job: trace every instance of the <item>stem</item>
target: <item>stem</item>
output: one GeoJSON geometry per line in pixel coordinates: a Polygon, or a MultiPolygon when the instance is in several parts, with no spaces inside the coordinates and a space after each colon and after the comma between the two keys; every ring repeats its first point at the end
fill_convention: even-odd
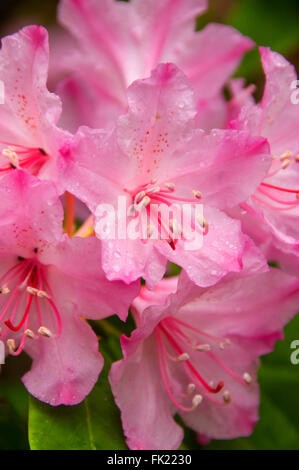
{"type": "Polygon", "coordinates": [[[74,228],[74,224],[75,206],[75,199],[73,195],[68,192],[65,193],[66,201],[66,225],[65,230],[69,237],[72,237],[74,228]]]}

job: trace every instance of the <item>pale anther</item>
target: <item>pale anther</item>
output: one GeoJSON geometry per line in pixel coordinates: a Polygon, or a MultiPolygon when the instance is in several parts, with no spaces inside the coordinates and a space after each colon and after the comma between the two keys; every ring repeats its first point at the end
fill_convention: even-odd
{"type": "Polygon", "coordinates": [[[248,384],[250,384],[254,381],[253,380],[251,376],[248,372],[244,372],[243,377],[244,381],[248,384]]]}
{"type": "Polygon", "coordinates": [[[42,326],[38,329],[38,333],[43,336],[49,338],[53,336],[52,331],[47,328],[43,326],[42,326]]]}
{"type": "Polygon", "coordinates": [[[202,193],[200,191],[196,190],[192,190],[192,192],[195,198],[200,199],[202,198],[202,193]]]}
{"type": "Polygon", "coordinates": [[[197,350],[203,352],[211,351],[211,349],[212,349],[210,344],[198,344],[200,345],[196,345],[195,348],[197,350]]]}
{"type": "Polygon", "coordinates": [[[196,387],[194,383],[189,383],[187,389],[187,394],[189,395],[193,394],[196,389],[196,387]]]}
{"type": "Polygon", "coordinates": [[[176,361],[179,362],[185,361],[190,359],[190,357],[188,353],[185,352],[183,353],[178,356],[177,355],[176,361]]]}
{"type": "Polygon", "coordinates": [[[287,151],[283,153],[280,156],[280,160],[283,160],[288,159],[292,157],[292,153],[291,151],[287,151]]]}
{"type": "Polygon", "coordinates": [[[193,397],[192,402],[193,408],[197,408],[202,402],[203,398],[202,395],[198,394],[197,394],[193,397]]]}
{"type": "Polygon", "coordinates": [[[6,295],[6,294],[10,293],[10,289],[6,286],[4,286],[0,288],[0,294],[6,295]]]}
{"type": "Polygon", "coordinates": [[[168,182],[166,182],[165,185],[165,187],[171,191],[175,191],[176,187],[174,183],[168,182]]]}
{"type": "Polygon", "coordinates": [[[31,286],[27,286],[26,291],[27,289],[27,292],[38,297],[44,298],[42,297],[50,298],[49,294],[46,292],[42,290],[35,288],[31,286]]]}
{"type": "Polygon", "coordinates": [[[15,340],[13,339],[8,339],[7,342],[7,346],[10,354],[14,353],[16,351],[16,347],[15,340]]]}
{"type": "Polygon", "coordinates": [[[31,339],[35,339],[36,337],[33,331],[29,329],[26,329],[24,333],[27,338],[31,339]]]}
{"type": "Polygon", "coordinates": [[[226,389],[223,393],[223,399],[226,404],[229,404],[231,401],[231,396],[229,391],[227,390],[226,389]]]}

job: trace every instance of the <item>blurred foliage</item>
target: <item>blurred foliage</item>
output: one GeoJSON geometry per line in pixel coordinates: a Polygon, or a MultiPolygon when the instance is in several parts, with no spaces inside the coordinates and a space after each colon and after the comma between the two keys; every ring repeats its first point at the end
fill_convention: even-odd
{"type": "Polygon", "coordinates": [[[20,380],[22,376],[30,366],[30,360],[24,355],[17,358],[10,357],[6,359],[6,363],[2,368],[0,376],[0,450],[8,450],[29,449],[27,433],[28,409],[28,394],[20,380]]]}
{"type": "MultiPolygon", "coordinates": [[[[121,357],[119,339],[121,332],[129,335],[134,326],[131,315],[125,325],[115,317],[101,322],[92,322],[92,326],[101,339],[100,348],[106,358],[105,367],[95,388],[83,404],[73,407],[62,407],[53,408],[30,397],[29,428],[29,438],[32,449],[126,449],[121,428],[119,412],[113,401],[107,378],[108,372],[111,362],[121,357]]],[[[299,449],[299,408],[297,404],[297,398],[299,390],[299,366],[292,365],[290,361],[290,344],[292,340],[299,339],[299,315],[285,328],[286,336],[284,341],[278,342],[273,353],[262,358],[259,373],[261,392],[260,420],[252,436],[229,441],[212,441],[206,449],[299,449]]],[[[210,0],[210,7],[207,13],[198,19],[198,30],[210,21],[230,24],[255,40],[258,45],[268,46],[284,55],[299,69],[299,0],[210,0]]],[[[27,433],[28,419],[28,395],[20,379],[31,363],[24,354],[18,358],[9,358],[0,377],[0,449],[29,449],[27,433]]],[[[36,23],[49,27],[55,24],[57,0],[2,0],[0,4],[0,35],[8,34],[27,24],[36,23]]],[[[261,96],[263,77],[258,53],[256,49],[248,53],[239,68],[236,75],[245,77],[247,81],[255,83],[259,89],[257,96],[261,96]]],[[[194,432],[187,430],[182,448],[187,449],[199,448],[194,432]]],[[[169,274],[177,274],[176,268],[170,265],[169,274]]]]}
{"type": "Polygon", "coordinates": [[[117,361],[119,344],[118,340],[109,330],[109,335],[105,341],[100,341],[101,351],[105,360],[105,365],[98,382],[88,397],[81,404],[74,406],[66,406],[52,407],[35,399],[30,396],[29,417],[29,438],[31,450],[122,450],[127,449],[124,439],[120,418],[120,413],[114,401],[107,377],[112,361],[117,361]]]}

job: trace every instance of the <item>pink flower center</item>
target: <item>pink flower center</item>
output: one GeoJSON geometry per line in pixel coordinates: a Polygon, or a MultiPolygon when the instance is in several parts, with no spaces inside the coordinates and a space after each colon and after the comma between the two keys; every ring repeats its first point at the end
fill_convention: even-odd
{"type": "Polygon", "coordinates": [[[8,162],[1,161],[0,166],[0,174],[5,173],[17,168],[25,170],[29,172],[34,175],[37,175],[44,164],[49,158],[46,152],[41,148],[32,148],[20,145],[10,144],[6,142],[0,141],[0,144],[8,146],[2,151],[2,155],[8,162]]]}
{"type": "MultiPolygon", "coordinates": [[[[150,238],[155,228],[160,239],[166,239],[173,250],[175,250],[178,239],[187,240],[182,228],[182,212],[175,209],[182,204],[190,204],[191,210],[202,198],[202,194],[197,190],[191,190],[192,197],[187,198],[176,195],[176,187],[174,183],[168,182],[164,183],[163,186],[157,185],[157,178],[150,182],[139,186],[133,190],[124,189],[125,192],[130,194],[132,201],[132,205],[130,208],[130,217],[140,219],[139,230],[141,240],[145,241],[150,238]],[[170,217],[163,218],[163,213],[158,209],[161,204],[173,210],[170,217]],[[150,222],[146,228],[146,235],[142,228],[141,217],[146,210],[147,218],[150,222]]],[[[196,230],[196,224],[205,236],[208,232],[208,222],[201,216],[198,220],[190,220],[192,230],[196,230]]]]}
{"type": "Polygon", "coordinates": [[[5,327],[0,329],[0,337],[2,340],[6,338],[10,332],[21,332],[19,345],[17,349],[14,339],[7,339],[7,344],[10,354],[15,355],[19,355],[22,351],[25,345],[27,339],[36,339],[42,336],[50,338],[54,336],[51,330],[43,325],[42,316],[42,312],[45,302],[49,304],[56,318],[58,326],[57,336],[61,335],[61,321],[59,312],[52,298],[52,294],[51,289],[47,281],[44,267],[39,262],[37,259],[24,259],[19,257],[18,262],[11,267],[0,279],[0,294],[8,296],[7,302],[0,313],[0,324],[4,323],[5,327]],[[37,316],[38,329],[36,333],[29,328],[30,319],[33,313],[37,316]]]}
{"type": "MultiPolygon", "coordinates": [[[[299,202],[299,189],[289,188],[268,183],[264,181],[261,184],[258,189],[258,194],[254,195],[252,198],[267,207],[273,209],[280,211],[290,210],[298,206],[299,202]],[[291,199],[290,196],[294,196],[291,199]]],[[[291,151],[287,151],[278,157],[273,157],[273,162],[269,173],[266,178],[271,178],[281,173],[291,165],[299,163],[299,155],[294,156],[291,151]]]]}
{"type": "Polygon", "coordinates": [[[216,395],[223,390],[224,384],[224,380],[218,381],[214,385],[214,381],[207,380],[198,370],[194,363],[197,354],[200,355],[204,354],[209,357],[205,359],[204,367],[207,367],[208,358],[214,370],[216,365],[216,367],[232,377],[237,382],[245,386],[253,382],[249,372],[244,372],[242,378],[228,367],[217,355],[232,343],[229,339],[216,337],[194,327],[174,317],[167,317],[159,323],[155,330],[155,334],[158,348],[158,355],[159,365],[163,383],[166,391],[169,397],[176,407],[183,411],[192,411],[197,408],[205,397],[214,403],[221,406],[230,403],[231,399],[229,390],[224,390],[221,395],[221,399],[216,398],[216,395]],[[186,390],[183,390],[180,384],[185,376],[187,385],[186,390]],[[215,348],[218,352],[218,354],[213,351],[215,348]]]}

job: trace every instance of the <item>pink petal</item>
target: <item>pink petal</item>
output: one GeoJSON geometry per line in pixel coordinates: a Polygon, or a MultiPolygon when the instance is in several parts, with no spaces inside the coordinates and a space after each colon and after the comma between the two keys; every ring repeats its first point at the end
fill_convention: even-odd
{"type": "Polygon", "coordinates": [[[105,128],[113,124],[117,117],[126,110],[125,96],[121,99],[111,93],[109,87],[112,85],[107,83],[103,79],[100,74],[96,74],[88,67],[84,68],[81,64],[81,70],[60,82],[56,90],[63,102],[63,110],[60,122],[61,126],[75,133],[81,125],[86,125],[95,128],[105,128]]]}
{"type": "Polygon", "coordinates": [[[57,180],[56,161],[58,150],[64,141],[70,137],[68,133],[59,129],[55,126],[61,114],[61,103],[58,97],[48,91],[47,86],[49,56],[48,35],[47,31],[41,26],[29,26],[24,28],[18,33],[5,37],[2,41],[2,48],[0,52],[0,70],[5,89],[5,103],[0,105],[0,119],[1,149],[9,145],[20,145],[30,149],[42,149],[48,156],[48,161],[43,165],[40,175],[43,179],[57,180]]]}
{"type": "Polygon", "coordinates": [[[186,74],[191,81],[200,99],[206,99],[215,96],[223,87],[238,65],[244,53],[253,47],[254,44],[252,40],[243,36],[236,30],[230,26],[210,23],[201,31],[196,33],[191,31],[185,35],[184,42],[174,49],[168,60],[172,61],[177,64],[186,74]]]}
{"type": "Polygon", "coordinates": [[[139,282],[135,282],[128,286],[119,281],[109,282],[106,277],[101,267],[101,242],[94,237],[84,238],[76,238],[70,239],[66,238],[60,243],[47,252],[43,258],[43,262],[50,265],[48,269],[48,281],[58,303],[62,305],[66,304],[76,306],[81,315],[87,318],[99,319],[116,314],[122,319],[126,319],[131,302],[139,294],[139,282]]]}
{"type": "Polygon", "coordinates": [[[132,165],[128,157],[123,154],[117,144],[115,135],[112,131],[96,130],[90,129],[86,127],[81,127],[78,131],[69,148],[66,157],[59,160],[61,177],[65,184],[68,191],[72,193],[87,205],[91,211],[95,212],[97,207],[101,203],[113,203],[117,200],[117,196],[123,193],[126,180],[128,181],[130,177],[132,165]]]}
{"type": "Polygon", "coordinates": [[[98,350],[98,341],[96,336],[88,324],[69,311],[67,317],[62,317],[63,326],[61,335],[58,339],[52,338],[41,338],[37,341],[31,340],[27,341],[26,346],[26,350],[32,358],[33,362],[31,370],[23,376],[23,382],[30,393],[40,400],[55,406],[62,405],[74,405],[79,403],[89,394],[96,382],[103,366],[103,359],[98,350]]]}
{"type": "Polygon", "coordinates": [[[138,80],[129,87],[128,94],[129,112],[125,115],[120,117],[118,123],[118,141],[121,148],[128,158],[135,163],[135,169],[139,174],[139,179],[146,177],[149,181],[155,176],[168,181],[170,160],[173,161],[173,154],[187,141],[189,134],[195,127],[193,120],[196,114],[196,105],[192,89],[184,74],[172,64],[161,64],[153,72],[149,79],[138,80]]]}
{"type": "Polygon", "coordinates": [[[208,207],[204,207],[204,217],[208,221],[209,227],[208,234],[203,236],[203,246],[198,250],[192,250],[184,249],[182,241],[178,241],[175,251],[166,243],[157,244],[157,249],[172,262],[182,267],[195,284],[204,287],[214,284],[229,272],[239,272],[242,268],[242,255],[244,248],[245,239],[241,232],[239,222],[228,217],[222,212],[208,207]]]}
{"type": "Polygon", "coordinates": [[[2,139],[25,145],[34,142],[39,142],[42,148],[42,137],[40,133],[40,113],[45,113],[49,122],[56,123],[61,112],[61,106],[59,98],[48,92],[46,85],[48,69],[48,35],[46,30],[39,26],[29,26],[24,28],[18,33],[5,37],[2,41],[2,48],[0,54],[0,64],[1,78],[5,86],[5,106],[1,105],[0,112],[2,129],[1,130],[2,139]],[[16,142],[16,138],[23,141],[16,142]]]}
{"type": "Polygon", "coordinates": [[[284,57],[268,48],[260,48],[262,63],[266,77],[265,89],[261,103],[255,106],[252,102],[246,104],[241,111],[239,117],[231,124],[236,128],[248,129],[254,135],[261,135],[265,137],[269,140],[272,154],[278,156],[289,150],[295,154],[299,151],[299,147],[297,131],[299,115],[297,106],[292,101],[292,94],[296,93],[294,86],[297,77],[295,69],[284,57]]]}
{"type": "MultiPolygon", "coordinates": [[[[130,339],[124,338],[122,343],[124,359],[117,364],[116,373],[121,374],[122,386],[121,393],[127,386],[125,373],[129,376],[132,360],[135,367],[142,361],[142,370],[145,365],[143,351],[150,344],[149,354],[154,365],[156,360],[153,350],[153,330],[162,319],[172,315],[194,328],[198,328],[208,334],[230,339],[231,344],[219,349],[214,349],[214,355],[241,378],[245,371],[252,377],[254,383],[247,385],[238,382],[208,354],[187,349],[193,364],[207,380],[213,379],[214,383],[224,379],[224,390],[229,390],[232,399],[229,405],[218,406],[206,397],[196,411],[188,413],[178,410],[187,425],[209,438],[226,439],[249,435],[258,418],[259,393],[256,378],[256,361],[258,357],[272,350],[276,340],[282,338],[282,328],[297,311],[299,292],[299,282],[297,278],[289,276],[274,268],[264,273],[260,258],[255,259],[253,246],[249,241],[244,258],[244,271],[241,276],[236,273],[232,273],[217,284],[207,289],[200,288],[191,283],[184,271],[180,276],[177,293],[173,295],[173,286],[167,283],[166,287],[159,286],[151,293],[142,290],[140,296],[134,303],[136,310],[138,327],[130,339]],[[165,290],[171,294],[165,300],[165,290]]],[[[120,391],[116,388],[119,407],[126,418],[123,422],[125,427],[132,422],[132,414],[128,405],[119,399],[120,391]]],[[[173,377],[185,389],[190,379],[185,379],[178,373],[173,377]]],[[[150,422],[146,429],[150,437],[155,437],[155,429],[150,422]]],[[[149,410],[148,400],[143,404],[149,410]]],[[[161,399],[162,391],[155,397],[161,399]]],[[[155,374],[159,375],[157,365],[155,374]]],[[[128,435],[133,431],[129,428],[128,435]]],[[[115,380],[118,384],[118,375],[115,380]]]]}
{"type": "Polygon", "coordinates": [[[227,103],[224,97],[220,92],[215,97],[203,98],[198,100],[198,114],[196,119],[197,123],[197,127],[206,131],[216,128],[222,129],[227,127],[228,114],[227,103]]]}
{"type": "MultiPolygon", "coordinates": [[[[182,312],[187,323],[194,322],[195,318],[200,317],[200,328],[205,331],[213,331],[218,336],[226,337],[232,335],[240,339],[245,338],[252,340],[256,346],[246,352],[252,359],[257,356],[268,352],[272,349],[275,339],[281,338],[282,328],[294,315],[297,311],[299,288],[299,282],[297,278],[284,273],[276,268],[271,267],[269,271],[240,277],[238,273],[233,273],[218,284],[204,291],[195,287],[188,293],[188,298],[196,298],[196,292],[199,301],[191,303],[182,312]]],[[[178,288],[186,297],[185,292],[189,282],[185,274],[180,277],[178,288]]]]}
{"type": "Polygon", "coordinates": [[[34,177],[20,170],[16,170],[2,178],[0,188],[0,199],[3,203],[0,206],[0,213],[1,251],[11,251],[24,257],[33,257],[36,247],[41,254],[49,244],[56,243],[61,237],[62,230],[63,212],[61,204],[54,184],[45,181],[41,181],[34,177]]]}
{"type": "Polygon", "coordinates": [[[178,47],[178,43],[185,45],[187,35],[188,39],[195,28],[196,17],[204,12],[207,7],[207,0],[190,0],[187,2],[180,0],[163,0],[157,3],[153,0],[133,0],[132,5],[135,9],[137,15],[135,27],[137,31],[137,36],[139,40],[139,46],[143,63],[138,78],[148,75],[153,68],[160,62],[164,62],[173,61],[172,57],[177,58],[175,51],[178,47]]]}
{"type": "Polygon", "coordinates": [[[264,70],[266,77],[266,83],[263,97],[261,105],[262,113],[261,134],[268,138],[271,148],[273,154],[280,154],[288,150],[296,153],[299,149],[298,129],[299,123],[299,117],[298,106],[292,102],[292,95],[294,92],[292,85],[297,79],[295,68],[281,55],[272,51],[268,48],[260,48],[261,57],[264,70]]]}
{"type": "Polygon", "coordinates": [[[131,73],[134,68],[134,62],[127,63],[132,53],[134,58],[134,49],[135,39],[132,29],[134,25],[134,13],[130,4],[124,3],[120,4],[114,1],[108,0],[104,0],[100,2],[93,0],[64,0],[60,3],[59,10],[59,17],[60,21],[75,37],[78,40],[84,54],[89,55],[92,62],[100,64],[103,75],[109,76],[112,81],[111,85],[125,89],[129,83],[127,75],[131,73]],[[126,22],[122,21],[125,16],[126,22]]]}
{"type": "Polygon", "coordinates": [[[126,343],[132,340],[124,338],[122,346],[126,360],[117,362],[112,365],[109,377],[110,384],[117,404],[121,410],[121,419],[129,448],[135,450],[170,449],[178,449],[184,435],[182,428],[175,423],[172,417],[173,412],[157,371],[159,367],[156,353],[154,339],[149,339],[143,343],[137,342],[134,347],[135,351],[128,354],[126,343]]]}
{"type": "Polygon", "coordinates": [[[156,250],[154,244],[150,241],[144,243],[139,240],[103,240],[103,257],[102,261],[104,270],[107,276],[110,281],[117,280],[122,280],[126,283],[129,284],[137,280],[141,277],[146,280],[148,288],[152,289],[162,278],[165,272],[166,268],[167,259],[156,250]]]}
{"type": "Polygon", "coordinates": [[[168,179],[176,184],[177,192],[183,194],[188,192],[191,196],[191,189],[198,190],[202,193],[202,205],[211,205],[223,209],[232,207],[246,200],[257,188],[267,174],[272,161],[268,143],[264,138],[253,137],[247,132],[228,130],[230,131],[214,130],[208,135],[197,132],[182,149],[182,158],[174,158],[169,172],[168,179]]]}

